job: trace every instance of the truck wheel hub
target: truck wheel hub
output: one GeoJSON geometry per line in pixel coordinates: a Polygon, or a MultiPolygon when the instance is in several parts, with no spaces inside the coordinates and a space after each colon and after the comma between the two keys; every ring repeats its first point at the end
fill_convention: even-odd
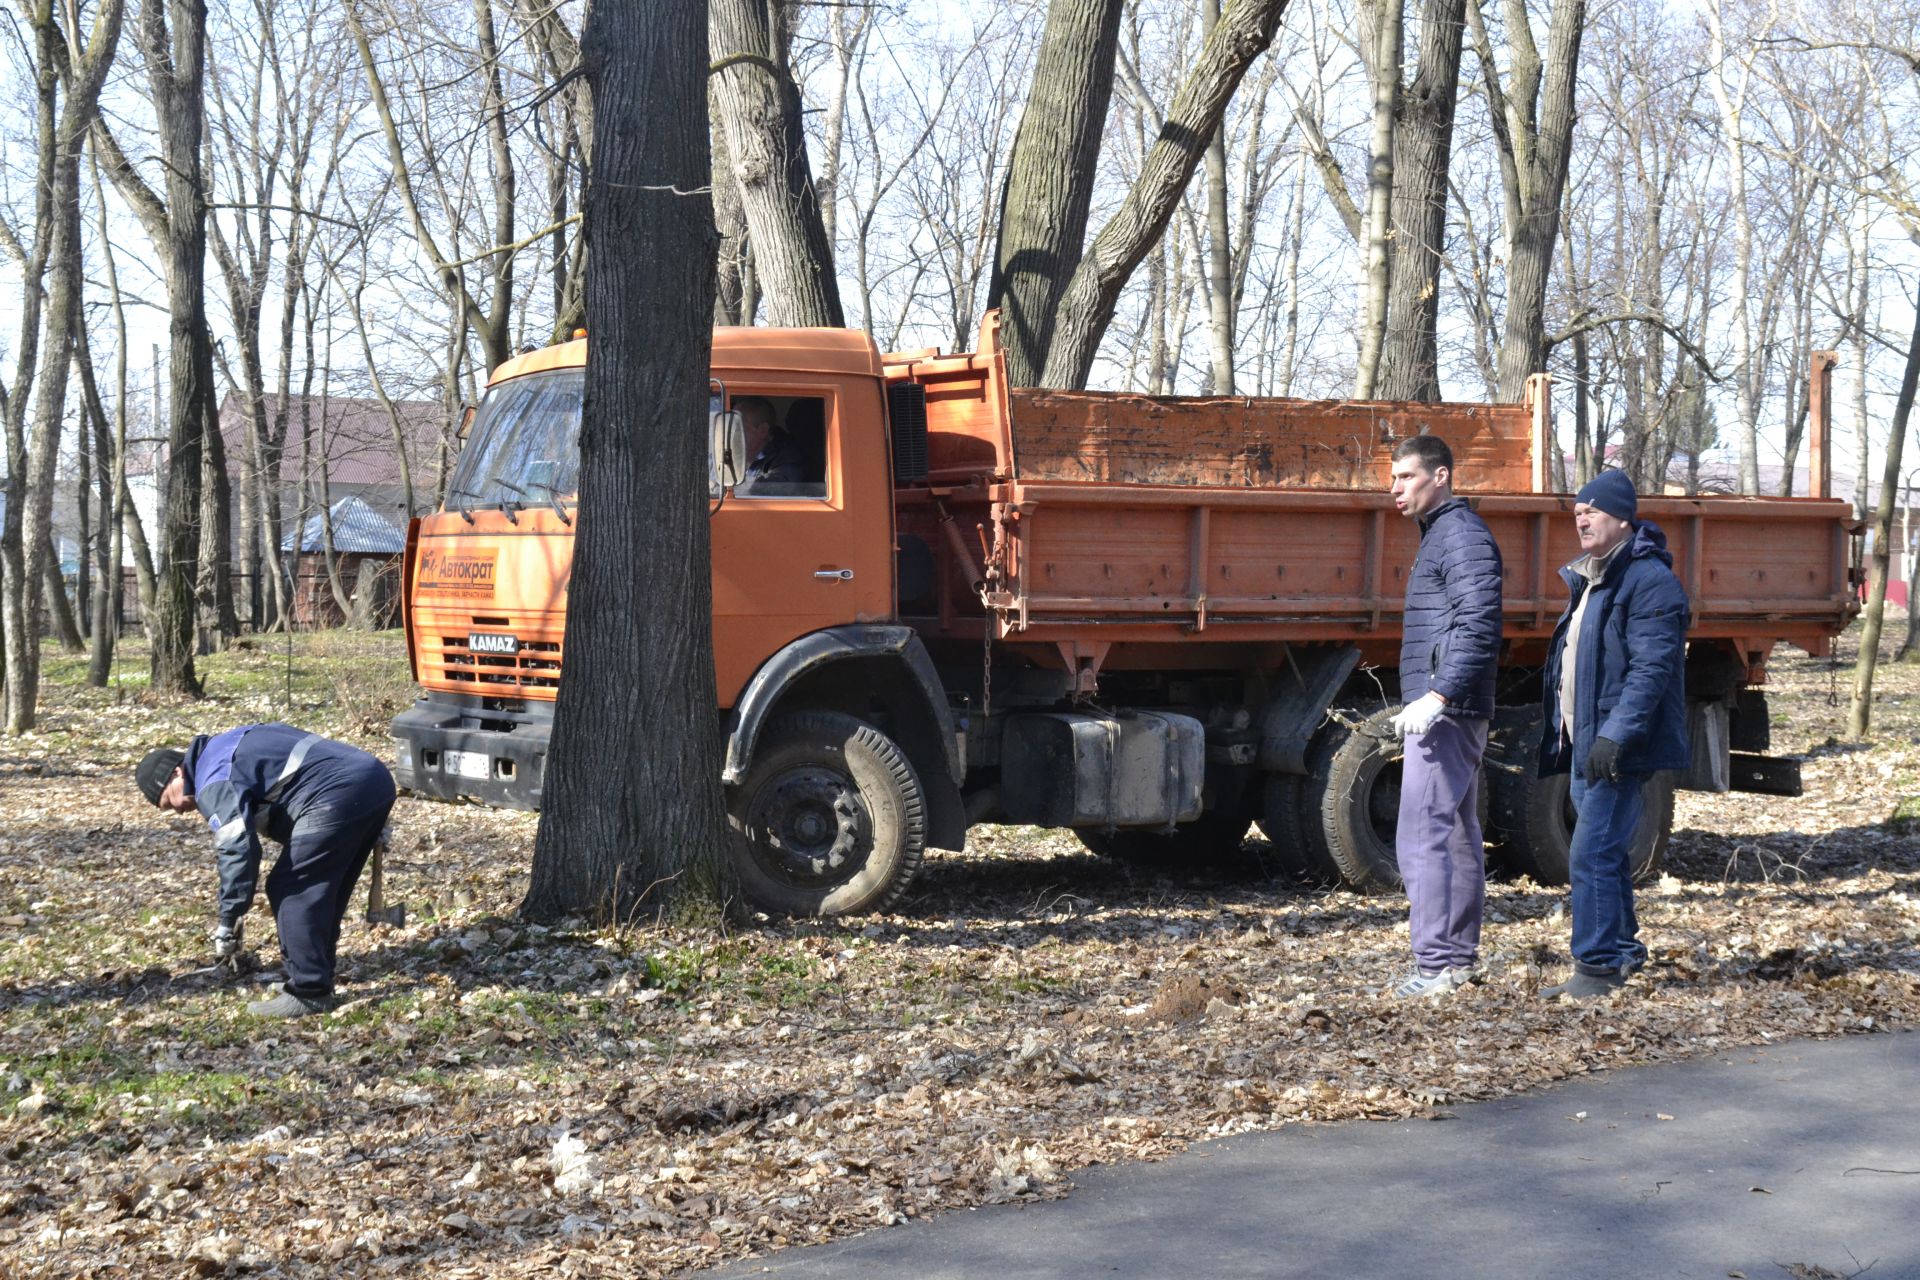
{"type": "Polygon", "coordinates": [[[769,850],[774,854],[775,869],[791,877],[813,881],[839,871],[852,858],[861,834],[863,813],[857,789],[844,777],[812,768],[795,770],[776,779],[764,794],[755,826],[767,833],[769,850]]]}

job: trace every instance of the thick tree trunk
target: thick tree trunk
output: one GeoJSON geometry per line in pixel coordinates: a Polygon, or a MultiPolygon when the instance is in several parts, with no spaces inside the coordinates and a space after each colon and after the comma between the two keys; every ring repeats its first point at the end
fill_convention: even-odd
{"type": "Polygon", "coordinates": [[[1232,0],[1204,43],[1175,98],[1160,133],[1143,162],[1141,174],[1081,260],[1061,299],[1040,385],[1069,389],[1084,388],[1121,291],[1135,268],[1164,231],[1213,132],[1219,128],[1227,106],[1250,65],[1269,45],[1286,6],[1286,0],[1232,0]]]}
{"type": "Polygon", "coordinates": [[[583,38],[600,142],[586,203],[588,238],[619,251],[590,251],[587,298],[592,339],[581,441],[580,507],[569,597],[567,658],[557,702],[530,887],[521,912],[544,921],[575,913],[603,920],[627,920],[640,911],[711,909],[720,900],[726,832],[720,785],[721,750],[712,657],[706,430],[715,239],[708,189],[709,143],[703,87],[707,17],[701,0],[657,8],[603,4],[592,8],[583,38]]]}
{"type": "Polygon", "coordinates": [[[151,686],[156,693],[199,697],[203,693],[194,667],[195,579],[200,560],[202,461],[213,382],[211,345],[205,309],[205,186],[202,173],[203,97],[206,12],[205,0],[165,0],[144,0],[142,30],[152,95],[158,120],[165,181],[166,222],[161,269],[168,290],[170,350],[167,456],[162,479],[162,557],[152,615],[151,686]]]}
{"type": "MultiPolygon", "coordinates": [[[[829,244],[810,171],[799,94],[783,57],[775,55],[766,0],[713,0],[709,19],[714,88],[727,136],[727,148],[740,192],[771,325],[842,327],[845,323],[829,244]]],[[[607,135],[596,126],[596,135],[604,143],[607,135]]]]}
{"type": "Polygon", "coordinates": [[[1444,249],[1452,136],[1462,53],[1465,0],[1426,0],[1420,21],[1418,63],[1413,82],[1402,91],[1395,130],[1394,193],[1392,204],[1393,243],[1384,349],[1373,392],[1382,399],[1436,401],[1440,399],[1436,335],[1442,253],[1444,249]]]}
{"type": "Polygon", "coordinates": [[[1010,154],[988,304],[1001,310],[1001,335],[1011,385],[1039,385],[1052,346],[1057,310],[1081,260],[1099,152],[1112,90],[1123,0],[1052,0],[1037,56],[1030,92],[1010,154]]]}
{"type": "MultiPolygon", "coordinates": [[[[1861,640],[1849,713],[1849,737],[1863,739],[1871,726],[1872,693],[1884,620],[1886,593],[1890,572],[1895,507],[1899,496],[1903,449],[1917,390],[1920,386],[1920,308],[1917,308],[1905,368],[1887,441],[1882,487],[1873,522],[1873,550],[1869,563],[1868,595],[1863,615],[1861,640]]],[[[1916,604],[1910,597],[1909,609],[1916,604]]]]}

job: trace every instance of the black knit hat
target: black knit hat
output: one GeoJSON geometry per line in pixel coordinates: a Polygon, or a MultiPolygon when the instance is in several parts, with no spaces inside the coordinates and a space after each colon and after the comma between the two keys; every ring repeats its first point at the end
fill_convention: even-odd
{"type": "Polygon", "coordinates": [[[136,767],[136,779],[141,791],[151,804],[157,805],[175,770],[180,767],[184,759],[184,752],[171,748],[158,748],[148,753],[136,767]]]}
{"type": "Polygon", "coordinates": [[[1598,509],[1632,524],[1637,519],[1637,494],[1631,479],[1625,472],[1614,469],[1601,472],[1586,484],[1576,496],[1576,502],[1598,509]]]}

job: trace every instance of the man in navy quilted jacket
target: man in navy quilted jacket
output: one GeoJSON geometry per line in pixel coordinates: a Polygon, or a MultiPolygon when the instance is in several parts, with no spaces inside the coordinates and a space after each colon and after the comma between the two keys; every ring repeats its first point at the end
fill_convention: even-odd
{"type": "Polygon", "coordinates": [[[1480,771],[1493,711],[1502,622],[1500,551],[1485,522],[1452,492],[1453,457],[1449,446],[1431,434],[1404,438],[1393,451],[1391,493],[1400,512],[1418,522],[1421,542],[1406,588],[1400,670],[1403,707],[1392,723],[1406,743],[1395,847],[1409,902],[1414,969],[1391,990],[1394,997],[1442,997],[1480,978],[1479,945],[1485,894],[1484,842],[1478,815],[1480,771]]]}
{"type": "Polygon", "coordinates": [[[1577,815],[1569,853],[1574,971],[1567,982],[1541,990],[1544,998],[1590,999],[1611,994],[1646,960],[1633,905],[1631,845],[1642,814],[1644,785],[1652,773],[1689,767],[1690,749],[1684,690],[1685,650],[1690,608],[1658,525],[1637,519],[1637,490],[1624,471],[1610,470],[1599,474],[1577,493],[1573,518],[1583,555],[1560,571],[1571,592],[1568,608],[1555,629],[1544,674],[1544,725],[1540,774],[1571,771],[1570,796],[1577,815]]]}
{"type": "Polygon", "coordinates": [[[274,997],[247,1005],[249,1013],[265,1017],[301,1017],[331,1006],[340,927],[361,871],[382,834],[397,791],[387,766],[365,751],[281,724],[268,722],[195,738],[184,752],[166,747],[148,753],[136,769],[136,780],[151,804],[179,814],[198,809],[213,830],[220,880],[218,922],[211,936],[216,958],[236,956],[258,881],[262,831],[284,847],[265,884],[279,934],[287,979],[274,997]]]}

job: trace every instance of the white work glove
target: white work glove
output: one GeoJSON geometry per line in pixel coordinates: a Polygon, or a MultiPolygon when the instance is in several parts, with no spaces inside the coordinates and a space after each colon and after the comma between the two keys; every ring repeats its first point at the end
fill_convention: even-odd
{"type": "Polygon", "coordinates": [[[210,938],[215,958],[219,960],[230,959],[238,954],[242,946],[243,923],[237,923],[233,926],[219,925],[211,931],[210,938]]]}
{"type": "Polygon", "coordinates": [[[1391,719],[1396,735],[1402,738],[1422,734],[1429,730],[1442,713],[1446,705],[1445,698],[1430,690],[1419,699],[1407,705],[1391,719]]]}

